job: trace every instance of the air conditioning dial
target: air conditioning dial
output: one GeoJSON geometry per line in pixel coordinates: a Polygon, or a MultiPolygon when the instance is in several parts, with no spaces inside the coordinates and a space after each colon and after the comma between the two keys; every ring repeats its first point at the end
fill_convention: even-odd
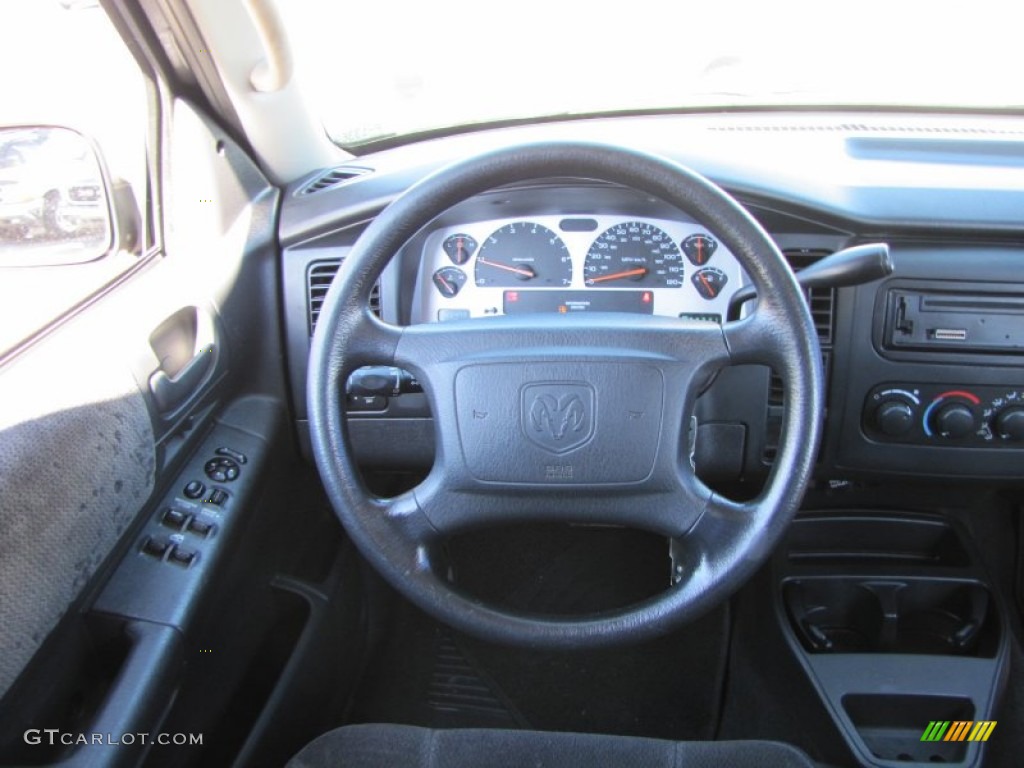
{"type": "Polygon", "coordinates": [[[945,438],[954,439],[960,439],[969,435],[977,429],[978,423],[977,417],[974,411],[968,404],[961,402],[951,402],[942,405],[935,410],[932,416],[931,428],[933,433],[945,438]]]}
{"type": "Polygon", "coordinates": [[[874,421],[877,429],[885,435],[892,437],[899,437],[908,434],[914,426],[915,414],[910,404],[901,400],[889,400],[884,402],[875,410],[874,421]]]}
{"type": "Polygon", "coordinates": [[[865,407],[863,418],[865,431],[872,435],[886,440],[901,441],[912,440],[919,431],[920,413],[921,402],[918,389],[912,387],[888,386],[877,386],[870,395],[865,407]]]}
{"type": "Polygon", "coordinates": [[[1018,406],[1012,406],[1000,412],[995,419],[994,426],[995,433],[1000,439],[1016,442],[1024,441],[1024,407],[1018,406]]]}
{"type": "Polygon", "coordinates": [[[1024,385],[961,385],[894,382],[879,384],[869,391],[862,410],[862,427],[865,437],[878,442],[939,447],[954,449],[975,448],[1024,451],[1024,385]]]}

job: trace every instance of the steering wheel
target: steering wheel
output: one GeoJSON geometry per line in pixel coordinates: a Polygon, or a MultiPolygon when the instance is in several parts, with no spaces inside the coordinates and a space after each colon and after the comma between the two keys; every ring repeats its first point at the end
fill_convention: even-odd
{"type": "Polygon", "coordinates": [[[724,191],[696,173],[664,158],[608,145],[554,141],[502,149],[450,165],[412,186],[374,219],[352,249],[326,295],[311,345],[307,396],[313,452],[326,492],[346,531],[367,560],[401,593],[433,617],[486,640],[545,648],[578,648],[653,637],[696,617],[731,595],[768,556],[800,504],[818,448],[823,391],[821,358],[815,329],[801,290],[777,247],[756,221],[724,191]],[[498,186],[548,177],[594,179],[623,185],[655,196],[695,217],[726,245],[750,275],[760,299],[746,318],[722,324],[622,313],[534,314],[399,327],[379,321],[367,308],[371,289],[390,259],[422,227],[459,201],[498,186]],[[609,524],[645,529],[673,539],[677,583],[643,602],[610,612],[577,617],[517,614],[466,595],[447,580],[440,551],[444,539],[470,528],[527,521],[609,524]],[[721,367],[744,363],[766,364],[781,374],[787,394],[778,454],[762,492],[752,501],[738,503],[712,491],[696,477],[690,456],[691,415],[697,395],[721,367]],[[421,485],[395,498],[374,498],[363,484],[347,440],[343,404],[347,376],[363,365],[391,365],[411,371],[421,383],[432,410],[436,433],[436,463],[421,485]]]}

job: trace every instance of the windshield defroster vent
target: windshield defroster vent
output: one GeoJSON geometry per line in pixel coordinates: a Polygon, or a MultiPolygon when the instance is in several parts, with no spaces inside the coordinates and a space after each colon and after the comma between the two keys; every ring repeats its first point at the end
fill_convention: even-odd
{"type": "MultiPolygon", "coordinates": [[[[307,298],[310,336],[312,336],[327,292],[343,260],[335,260],[319,261],[311,264],[308,271],[307,298]]],[[[371,311],[380,318],[380,288],[379,283],[374,285],[370,295],[369,304],[371,311]]]]}
{"type": "Polygon", "coordinates": [[[315,178],[300,189],[298,195],[308,195],[338,186],[372,172],[370,168],[354,166],[343,166],[325,172],[315,178]]]}

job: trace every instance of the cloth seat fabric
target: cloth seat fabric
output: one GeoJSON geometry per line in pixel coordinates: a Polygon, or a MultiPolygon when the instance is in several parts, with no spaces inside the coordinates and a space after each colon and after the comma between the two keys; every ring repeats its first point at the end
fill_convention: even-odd
{"type": "Polygon", "coordinates": [[[679,742],[647,738],[590,734],[488,729],[461,729],[439,730],[404,725],[364,724],[343,727],[323,734],[300,751],[288,764],[287,768],[577,768],[766,768],[814,768],[814,764],[805,753],[790,745],[768,741],[679,742]]]}

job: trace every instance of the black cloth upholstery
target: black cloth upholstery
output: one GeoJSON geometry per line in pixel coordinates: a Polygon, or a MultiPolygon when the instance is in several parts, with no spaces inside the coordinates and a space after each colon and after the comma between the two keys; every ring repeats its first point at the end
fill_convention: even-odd
{"type": "Polygon", "coordinates": [[[678,742],[656,739],[589,734],[488,729],[464,729],[436,730],[404,725],[369,724],[348,726],[325,733],[308,745],[288,763],[287,768],[666,768],[813,768],[814,764],[802,751],[784,743],[764,741],[678,742]]]}

